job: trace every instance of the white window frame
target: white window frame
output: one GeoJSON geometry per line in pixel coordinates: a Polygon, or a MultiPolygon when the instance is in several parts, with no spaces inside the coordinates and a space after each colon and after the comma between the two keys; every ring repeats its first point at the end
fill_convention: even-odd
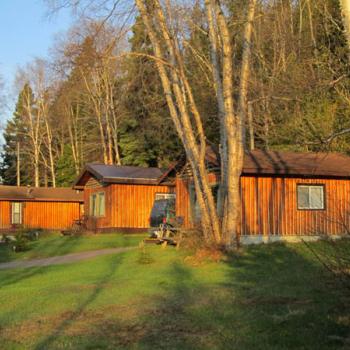
{"type": "Polygon", "coordinates": [[[14,225],[21,225],[23,222],[23,202],[11,202],[11,224],[14,225]],[[15,215],[18,214],[19,214],[19,218],[18,222],[15,222],[15,215]],[[18,204],[19,212],[17,212],[16,213],[15,208],[18,204]]]}
{"type": "Polygon", "coordinates": [[[321,184],[297,184],[297,209],[300,210],[325,210],[325,185],[321,184]],[[320,207],[316,207],[311,205],[311,201],[310,200],[312,189],[314,189],[315,188],[320,188],[322,189],[321,194],[322,192],[322,199],[321,197],[322,202],[322,206],[320,207]],[[305,207],[299,205],[299,189],[302,188],[307,188],[308,190],[309,202],[309,206],[305,206],[305,207]]]}

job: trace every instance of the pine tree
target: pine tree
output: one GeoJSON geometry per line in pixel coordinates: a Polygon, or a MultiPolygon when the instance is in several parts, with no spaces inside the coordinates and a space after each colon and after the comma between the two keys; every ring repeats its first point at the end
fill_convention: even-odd
{"type": "Polygon", "coordinates": [[[169,115],[158,73],[153,61],[141,54],[152,54],[152,49],[148,38],[145,32],[144,24],[138,16],[132,29],[132,36],[130,40],[131,47],[131,51],[139,54],[136,56],[132,56],[126,61],[125,66],[126,73],[125,80],[127,91],[124,104],[127,117],[123,121],[121,128],[120,142],[123,164],[147,166],[154,166],[165,167],[177,158],[181,150],[180,144],[169,115]]]}
{"type": "MultiPolygon", "coordinates": [[[[21,185],[33,185],[31,173],[32,173],[32,165],[30,161],[30,158],[27,152],[28,138],[28,132],[22,117],[23,115],[23,96],[28,93],[32,97],[32,91],[29,85],[27,83],[23,88],[18,97],[18,99],[13,116],[7,123],[3,135],[5,141],[3,146],[2,159],[0,170],[1,179],[3,184],[10,185],[16,185],[17,181],[17,147],[19,142],[20,152],[20,161],[21,165],[20,170],[21,185]]],[[[34,98],[33,103],[34,105],[34,98]]]]}
{"type": "Polygon", "coordinates": [[[61,155],[58,159],[56,165],[56,170],[57,174],[56,176],[57,186],[60,187],[68,187],[72,186],[73,183],[76,178],[76,174],[74,165],[74,161],[71,148],[70,145],[65,145],[63,151],[61,155]]]}

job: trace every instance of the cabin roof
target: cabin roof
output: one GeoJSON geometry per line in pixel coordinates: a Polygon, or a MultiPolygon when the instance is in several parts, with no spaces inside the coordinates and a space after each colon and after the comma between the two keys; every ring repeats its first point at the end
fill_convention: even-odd
{"type": "MultiPolygon", "coordinates": [[[[350,157],[339,153],[313,153],[255,150],[244,154],[244,161],[242,175],[260,176],[285,176],[346,178],[350,178],[350,157]]],[[[173,164],[168,170],[162,170],[158,168],[150,168],[131,166],[123,166],[88,163],[85,168],[74,184],[74,188],[82,188],[89,179],[91,175],[101,182],[106,183],[135,184],[149,184],[158,185],[173,172],[177,172],[178,165],[183,164],[183,162],[173,164]]],[[[212,147],[208,147],[206,154],[206,161],[219,171],[220,168],[220,162],[218,153],[212,147]]]]}
{"type": "Polygon", "coordinates": [[[83,171],[76,181],[74,187],[84,186],[88,179],[85,174],[89,173],[95,177],[99,181],[105,183],[144,184],[158,184],[158,179],[161,178],[164,172],[161,169],[153,167],[145,168],[147,167],[127,166],[109,165],[101,164],[97,164],[91,163],[86,165],[83,171]]]}
{"type": "MultiPolygon", "coordinates": [[[[244,159],[242,175],[260,176],[291,176],[333,178],[350,178],[350,157],[343,154],[337,153],[288,152],[280,151],[253,150],[244,154],[244,159]]],[[[206,156],[208,167],[215,171],[220,171],[220,158],[218,152],[211,147],[207,147],[206,156]]]]}
{"type": "Polygon", "coordinates": [[[0,185],[0,200],[7,200],[30,201],[44,201],[67,202],[83,202],[83,194],[74,190],[70,188],[54,188],[42,187],[34,188],[36,187],[16,186],[10,186],[0,185]]]}
{"type": "Polygon", "coordinates": [[[289,152],[254,150],[244,155],[243,175],[274,175],[297,176],[340,177],[350,177],[350,157],[339,153],[311,153],[289,152]]]}

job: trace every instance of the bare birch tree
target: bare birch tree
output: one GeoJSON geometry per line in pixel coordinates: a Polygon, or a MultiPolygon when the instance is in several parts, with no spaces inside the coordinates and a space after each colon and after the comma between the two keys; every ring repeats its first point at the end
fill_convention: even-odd
{"type": "Polygon", "coordinates": [[[350,0],[340,0],[340,4],[342,13],[342,19],[343,19],[345,35],[347,40],[347,43],[349,51],[350,51],[350,0]]]}
{"type": "Polygon", "coordinates": [[[208,181],[208,176],[205,166],[206,141],[202,121],[184,67],[183,55],[180,49],[183,45],[174,29],[165,18],[165,11],[169,18],[172,10],[169,2],[164,9],[158,0],[149,1],[137,0],[136,3],[146,27],[153,46],[158,70],[161,78],[169,109],[171,115],[184,146],[193,171],[196,191],[201,213],[203,231],[206,237],[227,246],[231,246],[235,238],[239,239],[241,213],[240,192],[240,179],[243,163],[243,150],[244,112],[246,108],[247,83],[249,74],[249,62],[251,39],[251,29],[255,6],[255,0],[250,3],[245,33],[244,58],[241,68],[240,101],[241,113],[235,108],[233,74],[233,55],[231,37],[221,1],[209,0],[205,1],[211,48],[212,69],[221,125],[221,153],[222,169],[220,205],[218,215],[208,181]]]}
{"type": "MultiPolygon", "coordinates": [[[[52,187],[56,187],[55,159],[54,155],[53,142],[53,132],[51,122],[52,117],[49,110],[51,99],[51,88],[49,85],[48,80],[47,63],[42,60],[38,59],[34,61],[34,62],[31,68],[32,69],[33,83],[34,92],[36,97],[36,103],[38,118],[43,122],[44,126],[43,135],[42,134],[43,143],[46,147],[48,156],[48,162],[45,158],[44,167],[49,169],[50,174],[51,178],[52,187]]],[[[43,154],[43,159],[45,157],[43,154]]]]}
{"type": "Polygon", "coordinates": [[[40,184],[40,161],[42,142],[41,128],[42,124],[41,114],[37,112],[33,104],[33,100],[34,98],[33,93],[29,85],[25,82],[22,95],[22,107],[23,113],[21,117],[26,126],[27,130],[27,135],[25,136],[29,137],[31,149],[26,151],[30,154],[33,161],[34,173],[34,186],[39,188],[40,184]]]}

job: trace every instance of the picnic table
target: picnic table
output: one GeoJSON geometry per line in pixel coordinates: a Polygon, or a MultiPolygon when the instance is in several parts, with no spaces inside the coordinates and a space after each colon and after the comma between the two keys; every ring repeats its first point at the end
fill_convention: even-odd
{"type": "Polygon", "coordinates": [[[152,229],[151,237],[144,240],[145,243],[152,243],[161,244],[164,246],[168,245],[173,245],[179,247],[182,239],[182,235],[183,217],[177,217],[167,220],[161,224],[160,224],[158,228],[152,229]]]}

